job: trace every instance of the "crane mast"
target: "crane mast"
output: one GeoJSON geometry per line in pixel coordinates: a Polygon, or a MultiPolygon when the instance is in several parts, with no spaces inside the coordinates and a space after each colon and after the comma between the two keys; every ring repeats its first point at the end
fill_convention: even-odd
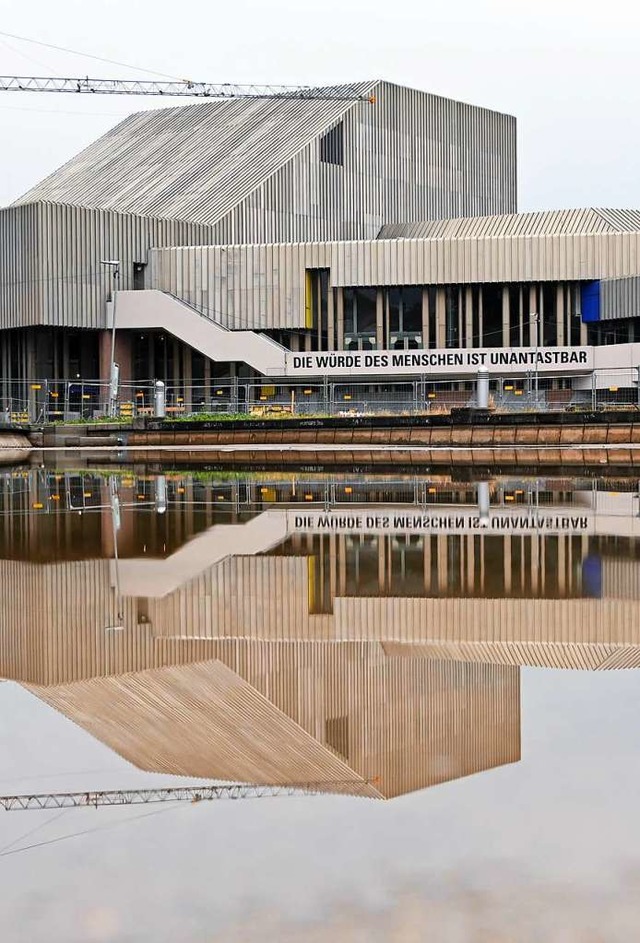
{"type": "Polygon", "coordinates": [[[0,91],[114,95],[131,95],[220,99],[284,99],[330,101],[365,101],[373,104],[375,98],[370,95],[346,91],[343,87],[329,88],[317,88],[306,86],[269,85],[216,84],[186,80],[180,81],[163,81],[48,77],[20,76],[0,76],[0,91]]]}

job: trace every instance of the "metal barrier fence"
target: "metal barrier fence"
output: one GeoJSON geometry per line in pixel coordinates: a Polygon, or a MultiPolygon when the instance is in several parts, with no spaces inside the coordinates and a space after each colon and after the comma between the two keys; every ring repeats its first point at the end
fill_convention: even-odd
{"type": "MultiPolygon", "coordinates": [[[[446,380],[431,380],[426,377],[404,380],[366,381],[322,380],[310,382],[273,380],[212,382],[208,386],[167,384],[163,389],[165,414],[169,418],[223,414],[259,416],[403,416],[448,413],[452,408],[476,405],[476,381],[468,376],[446,380]]],[[[16,424],[39,423],[116,418],[123,420],[156,415],[156,382],[151,380],[119,385],[117,398],[112,399],[110,385],[100,381],[78,379],[65,381],[0,379],[0,421],[16,424]]],[[[560,377],[490,377],[489,406],[498,412],[640,408],[640,387],[637,368],[620,368],[586,374],[560,377]]]]}
{"type": "MultiPolygon", "coordinates": [[[[118,507],[163,512],[170,508],[184,511],[207,508],[226,513],[231,511],[241,516],[277,507],[293,509],[365,507],[369,505],[431,507],[467,507],[477,502],[478,482],[455,482],[436,476],[432,479],[414,475],[399,476],[387,475],[372,480],[360,475],[318,475],[310,472],[297,475],[226,478],[214,472],[202,479],[187,472],[173,471],[166,474],[137,474],[129,469],[113,474],[91,471],[38,468],[0,470],[0,516],[37,512],[46,514],[99,512],[112,506],[114,493],[118,495],[118,507]]],[[[598,484],[591,479],[574,480],[514,477],[497,479],[488,484],[492,508],[539,508],[560,504],[564,507],[575,504],[582,508],[588,494],[595,505],[598,484]]],[[[638,494],[638,483],[635,479],[627,483],[616,482],[616,491],[638,494]]],[[[210,526],[211,520],[203,517],[199,525],[210,526]]]]}

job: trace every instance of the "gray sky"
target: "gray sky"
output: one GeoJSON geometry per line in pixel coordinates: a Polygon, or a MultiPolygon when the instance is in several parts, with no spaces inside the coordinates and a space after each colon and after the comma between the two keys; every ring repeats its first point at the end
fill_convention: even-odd
{"type": "MultiPolygon", "coordinates": [[[[590,205],[640,207],[640,178],[636,171],[640,134],[640,60],[636,54],[640,7],[625,0],[610,0],[605,4],[588,0],[539,0],[534,4],[516,4],[511,0],[319,0],[234,0],[233,4],[198,0],[182,5],[166,0],[71,0],[1,1],[0,29],[179,77],[205,81],[323,83],[368,78],[383,78],[515,114],[519,123],[520,209],[534,209],[590,205]]],[[[8,203],[131,111],[156,105],[154,99],[102,98],[4,93],[0,100],[0,205],[8,203]]],[[[140,73],[0,37],[0,71],[4,74],[44,74],[143,77],[140,73]]]]}

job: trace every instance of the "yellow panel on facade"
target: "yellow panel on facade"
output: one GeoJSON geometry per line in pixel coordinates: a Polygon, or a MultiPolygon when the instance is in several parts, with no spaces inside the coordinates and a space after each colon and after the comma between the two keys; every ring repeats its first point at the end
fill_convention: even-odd
{"type": "Polygon", "coordinates": [[[313,612],[315,599],[316,599],[316,562],[315,557],[310,556],[307,558],[308,578],[308,606],[309,612],[313,612]]]}
{"type": "Polygon", "coordinates": [[[313,281],[311,273],[308,269],[305,273],[305,328],[309,329],[313,327],[313,281]]]}

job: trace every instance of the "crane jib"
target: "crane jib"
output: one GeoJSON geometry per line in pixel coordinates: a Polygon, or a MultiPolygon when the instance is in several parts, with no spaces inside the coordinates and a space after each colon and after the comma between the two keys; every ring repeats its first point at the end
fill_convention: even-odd
{"type": "Polygon", "coordinates": [[[250,98],[331,101],[363,101],[374,103],[375,99],[372,95],[339,87],[317,88],[307,86],[218,84],[190,81],[162,81],[79,78],[24,76],[0,76],[0,91],[124,95],[139,95],[223,99],[250,98]]]}

